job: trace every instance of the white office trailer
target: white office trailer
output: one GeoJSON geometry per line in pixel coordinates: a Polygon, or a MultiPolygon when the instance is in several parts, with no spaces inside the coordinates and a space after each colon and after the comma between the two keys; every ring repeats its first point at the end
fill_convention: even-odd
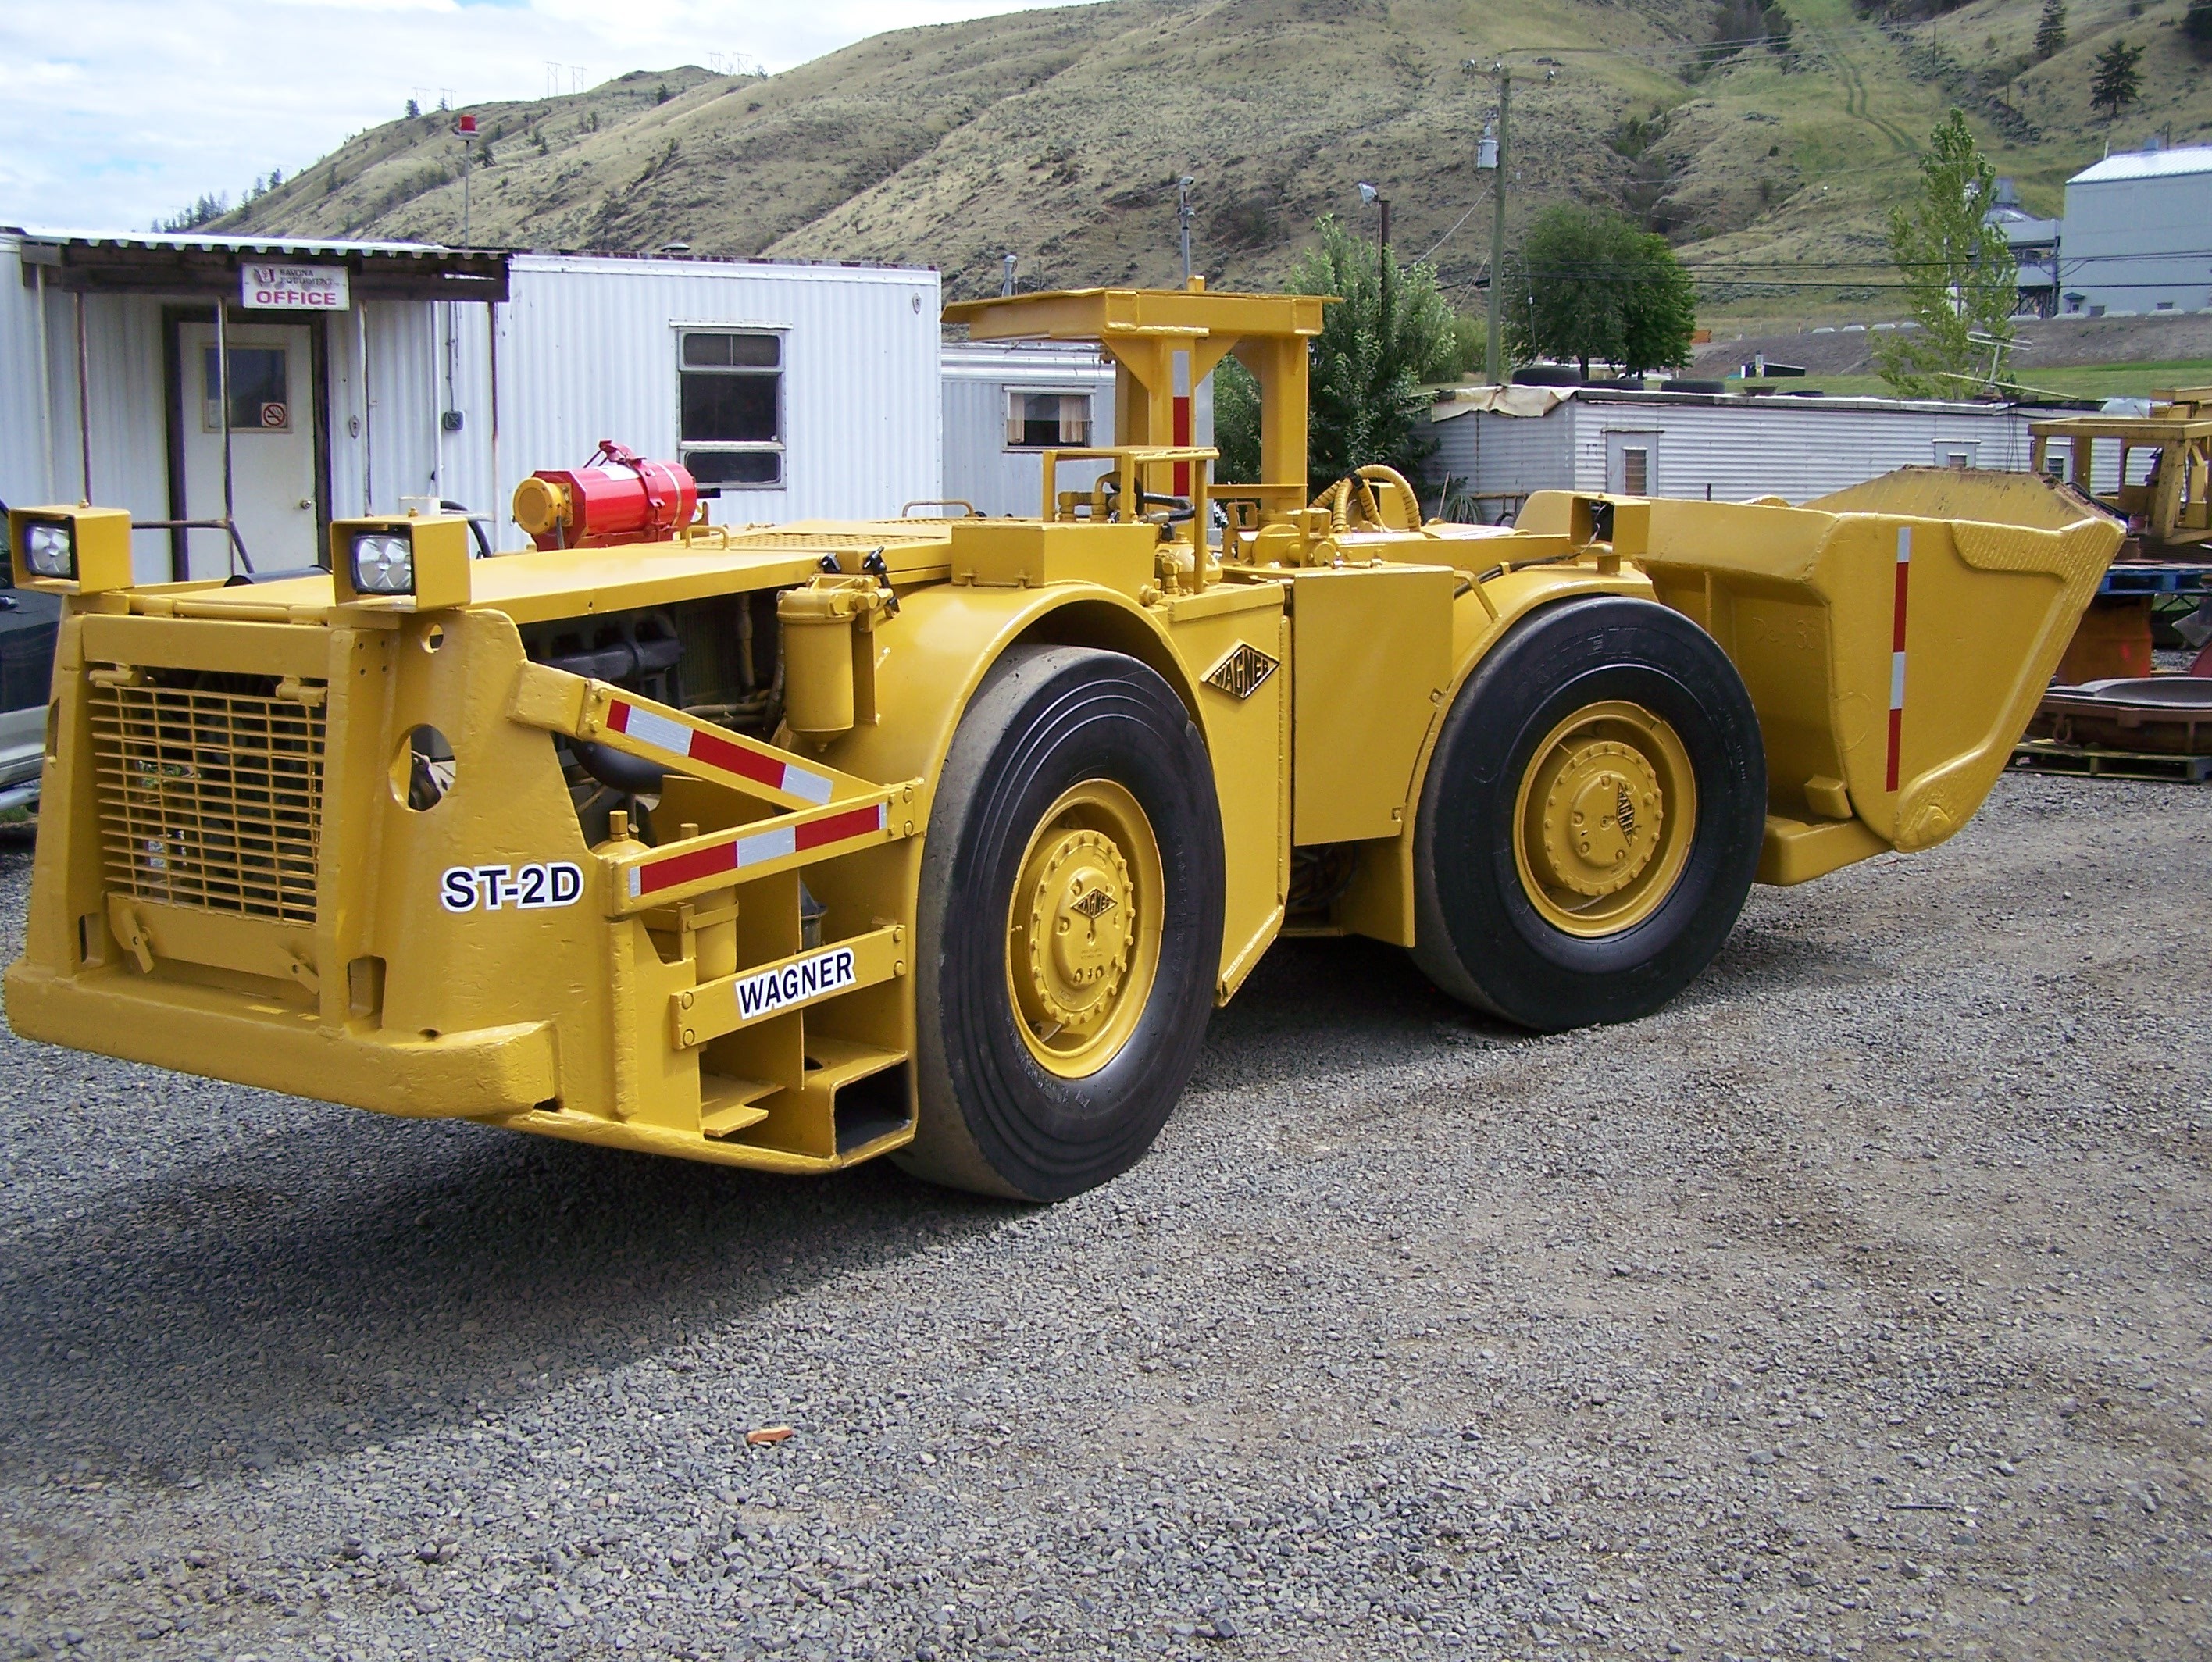
{"type": "Polygon", "coordinates": [[[141,581],[224,576],[245,562],[263,572],[313,564],[333,518],[396,512],[425,498],[459,502],[489,519],[495,547],[525,544],[507,515],[513,488],[536,468],[580,465],[604,438],[649,457],[680,458],[718,497],[708,511],[720,524],[896,514],[909,501],[940,496],[939,276],[933,270],[838,265],[515,254],[404,244],[37,233],[0,229],[0,499],[13,503],[88,499],[132,511],[141,581]]]}
{"type": "Polygon", "coordinates": [[[1490,520],[1513,511],[1516,498],[1546,488],[1732,501],[1773,494],[1796,504],[1911,464],[2021,470],[2030,465],[2029,412],[2008,405],[1875,398],[1758,396],[1589,388],[1476,388],[1432,408],[1432,434],[1439,445],[1431,471],[1451,477],[1453,495],[1474,500],[1477,517],[1490,520]]]}

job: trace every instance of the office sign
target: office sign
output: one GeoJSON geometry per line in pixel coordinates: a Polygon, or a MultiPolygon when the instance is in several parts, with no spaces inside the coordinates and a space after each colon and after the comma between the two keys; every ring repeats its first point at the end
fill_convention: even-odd
{"type": "Polygon", "coordinates": [[[349,305],[349,273],[344,267],[250,262],[241,268],[241,305],[246,308],[295,311],[344,311],[349,305]]]}

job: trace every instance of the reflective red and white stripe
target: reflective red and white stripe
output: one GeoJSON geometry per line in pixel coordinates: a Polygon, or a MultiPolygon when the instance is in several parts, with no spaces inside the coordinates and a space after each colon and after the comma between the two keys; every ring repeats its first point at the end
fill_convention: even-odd
{"type": "Polygon", "coordinates": [[[785,761],[771,753],[752,749],[619,700],[610,702],[605,726],[645,746],[747,779],[817,806],[829,801],[833,788],[829,777],[785,761]]]}
{"type": "Polygon", "coordinates": [[[886,804],[876,803],[840,813],[738,837],[725,842],[638,863],[629,870],[629,893],[633,900],[705,879],[728,875],[860,837],[881,834],[886,824],[886,804]]]}
{"type": "Polygon", "coordinates": [[[1906,666],[1905,640],[1911,530],[1907,526],[1898,529],[1893,611],[1892,674],[1886,779],[1887,791],[1896,792],[1899,784],[1902,719],[1904,708],[1906,666]]]}

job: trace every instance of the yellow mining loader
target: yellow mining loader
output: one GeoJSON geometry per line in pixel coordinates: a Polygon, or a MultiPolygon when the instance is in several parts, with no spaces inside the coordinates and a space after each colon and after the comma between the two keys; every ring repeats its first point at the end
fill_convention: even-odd
{"type": "Polygon", "coordinates": [[[2114,488],[2095,500],[2127,523],[2148,554],[2186,560],[2212,543],[2212,386],[2154,391],[2148,416],[2081,416],[2031,422],[2031,469],[2067,477],[2084,494],[2092,491],[2092,457],[2100,440],[2118,446],[2114,488]],[[2065,445],[2064,457],[2053,453],[2054,441],[2065,445]]]}
{"type": "Polygon", "coordinates": [[[1887,850],[1924,849],[1960,828],[1997,777],[2121,536],[2113,521],[2067,488],[2030,476],[1907,470],[1799,507],[1540,493],[1512,531],[1428,521],[1405,480],[1372,466],[1308,500],[1307,364],[1323,300],[1206,291],[1020,294],[949,307],[977,338],[1096,342],[1117,366],[1116,443],[1043,452],[1037,518],[937,517],[737,530],[686,521],[647,543],[562,548],[568,488],[548,476],[517,494],[542,550],[471,559],[466,523],[440,513],[337,523],[327,574],[241,587],[131,583],[125,515],[88,506],[19,510],[9,529],[18,582],[65,594],[26,951],[5,980],[8,1017],[27,1037],[402,1115],[459,1118],[596,1143],[788,1173],[825,1172],[884,1154],[940,1183],[1043,1200],[1100,1183],[1142,1156],[1186,1085],[1206,1022],[1280,936],[1360,934],[1402,946],[1449,994],[1512,1022],[1547,1031],[1641,1016],[1697,977],[1726,939],[1753,880],[1793,884],[1887,850]],[[1261,481],[1215,481],[1215,451],[1174,444],[1174,397],[1234,352],[1261,389],[1261,481]]]}

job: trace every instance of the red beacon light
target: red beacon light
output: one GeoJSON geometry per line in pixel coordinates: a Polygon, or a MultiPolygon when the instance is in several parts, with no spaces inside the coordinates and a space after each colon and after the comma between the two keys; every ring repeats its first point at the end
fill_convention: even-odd
{"type": "Polygon", "coordinates": [[[513,519],[540,549],[605,547],[619,543],[670,541],[693,521],[699,506],[695,477],[679,464],[647,459],[611,440],[603,440],[589,462],[579,470],[540,470],[518,485],[513,501],[513,519]]]}

